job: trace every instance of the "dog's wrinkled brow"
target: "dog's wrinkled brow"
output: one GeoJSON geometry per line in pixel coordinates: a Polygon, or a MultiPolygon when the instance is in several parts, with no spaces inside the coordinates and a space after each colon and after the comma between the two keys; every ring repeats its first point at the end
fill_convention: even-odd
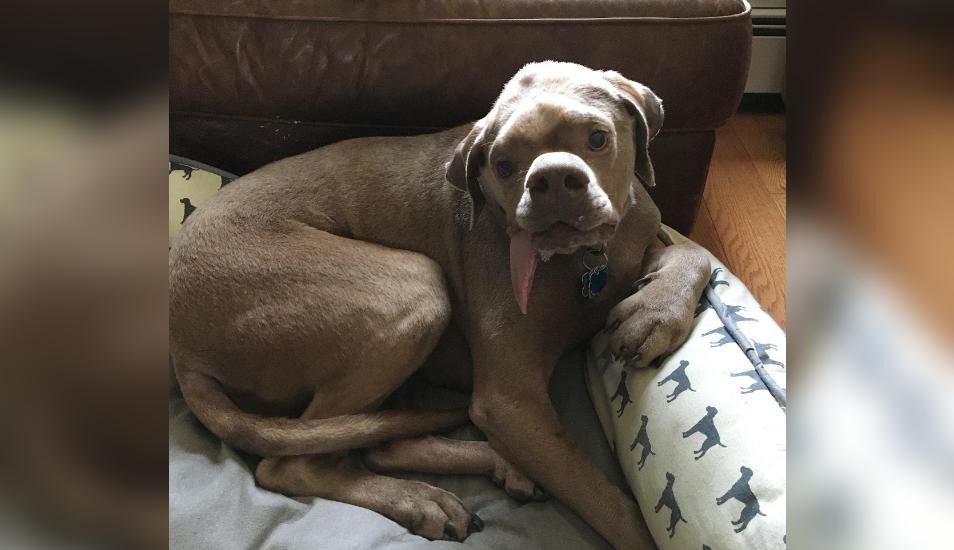
{"type": "Polygon", "coordinates": [[[587,86],[580,89],[578,93],[584,98],[585,102],[591,105],[614,105],[621,104],[620,96],[607,89],[595,86],[587,86]]]}
{"type": "Polygon", "coordinates": [[[579,96],[570,96],[562,94],[542,94],[514,107],[507,115],[505,119],[495,121],[496,131],[491,134],[495,139],[506,134],[521,134],[529,130],[527,124],[534,125],[533,139],[539,139],[540,135],[548,132],[557,127],[567,124],[578,124],[595,123],[603,125],[611,125],[612,121],[599,107],[579,96]]]}

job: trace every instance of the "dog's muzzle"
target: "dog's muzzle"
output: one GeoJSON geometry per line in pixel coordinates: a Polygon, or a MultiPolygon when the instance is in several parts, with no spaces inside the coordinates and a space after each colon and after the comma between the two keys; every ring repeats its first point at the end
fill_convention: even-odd
{"type": "Polygon", "coordinates": [[[596,175],[579,156],[565,152],[550,152],[537,157],[528,170],[524,181],[525,189],[516,211],[516,222],[521,228],[534,234],[539,241],[540,249],[563,249],[607,239],[611,237],[617,221],[609,198],[598,184],[596,175]]]}

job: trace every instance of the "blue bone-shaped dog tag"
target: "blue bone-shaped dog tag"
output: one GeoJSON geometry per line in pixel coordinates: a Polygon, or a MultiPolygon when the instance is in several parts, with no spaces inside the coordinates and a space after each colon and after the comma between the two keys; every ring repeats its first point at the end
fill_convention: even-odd
{"type": "Polygon", "coordinates": [[[585,272],[581,277],[581,293],[583,297],[588,298],[596,297],[606,286],[608,279],[608,270],[606,265],[599,265],[585,272]]]}

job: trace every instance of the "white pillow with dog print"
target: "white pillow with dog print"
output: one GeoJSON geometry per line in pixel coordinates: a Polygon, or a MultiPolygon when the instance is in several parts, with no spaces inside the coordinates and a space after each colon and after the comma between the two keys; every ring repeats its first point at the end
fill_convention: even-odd
{"type": "MultiPolygon", "coordinates": [[[[659,549],[784,549],[786,528],[785,489],[785,411],[761,376],[707,299],[702,299],[689,340],[656,368],[628,371],[612,357],[606,334],[600,333],[591,342],[587,358],[587,380],[594,405],[659,549]]],[[[724,305],[724,314],[750,341],[770,378],[781,388],[785,388],[785,334],[764,311],[740,281],[711,256],[714,271],[710,284],[724,305]]],[[[674,242],[690,242],[675,231],[665,228],[674,242]]]]}

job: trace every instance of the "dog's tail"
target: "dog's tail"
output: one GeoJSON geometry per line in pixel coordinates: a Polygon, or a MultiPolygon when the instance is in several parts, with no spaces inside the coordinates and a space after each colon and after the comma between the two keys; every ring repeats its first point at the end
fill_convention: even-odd
{"type": "Polygon", "coordinates": [[[386,441],[411,437],[431,433],[466,423],[469,417],[466,409],[435,411],[392,410],[339,416],[320,419],[298,419],[260,416],[243,411],[228,397],[220,383],[207,375],[179,368],[179,385],[190,409],[208,429],[232,447],[263,457],[328,453],[372,446],[386,441]]]}

